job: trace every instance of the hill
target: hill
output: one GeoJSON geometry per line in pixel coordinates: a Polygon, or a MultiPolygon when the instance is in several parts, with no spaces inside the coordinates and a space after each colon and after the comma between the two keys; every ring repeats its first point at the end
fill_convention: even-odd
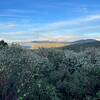
{"type": "Polygon", "coordinates": [[[66,42],[52,41],[35,41],[25,42],[21,42],[20,45],[24,48],[31,49],[46,48],[62,48],[72,50],[78,51],[82,50],[86,48],[93,47],[98,47],[96,48],[100,47],[100,41],[98,41],[94,39],[82,39],[84,40],[80,40],[72,42],[66,42]]]}
{"type": "Polygon", "coordinates": [[[92,39],[83,39],[81,40],[76,41],[69,43],[72,44],[80,44],[89,43],[96,42],[98,40],[92,39]]]}
{"type": "Polygon", "coordinates": [[[95,47],[96,48],[100,48],[100,41],[95,40],[90,42],[91,41],[87,42],[87,40],[85,41],[84,39],[84,42],[79,42],[81,43],[77,42],[76,44],[76,42],[70,45],[64,47],[63,49],[67,49],[76,51],[80,51],[86,49],[87,48],[91,48],[95,47]]]}
{"type": "Polygon", "coordinates": [[[24,42],[18,43],[24,48],[32,49],[45,48],[60,48],[66,46],[66,43],[65,42],[51,41],[32,41],[30,42],[24,42]]]}

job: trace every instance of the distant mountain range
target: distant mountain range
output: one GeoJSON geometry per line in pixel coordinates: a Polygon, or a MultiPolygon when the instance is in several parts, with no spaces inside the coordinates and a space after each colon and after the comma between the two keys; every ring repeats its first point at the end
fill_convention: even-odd
{"type": "Polygon", "coordinates": [[[84,40],[80,40],[72,42],[67,42],[63,41],[65,42],[53,41],[36,41],[24,42],[20,43],[21,46],[25,48],[30,48],[32,49],[43,48],[41,47],[46,48],[61,48],[59,47],[63,48],[61,47],[68,49],[77,50],[78,48],[78,50],[83,48],[94,47],[100,47],[100,41],[98,41],[94,39],[82,39],[84,40]]]}
{"type": "Polygon", "coordinates": [[[61,41],[63,42],[59,41],[32,41],[32,43],[58,43],[71,44],[69,45],[74,44],[79,44],[90,43],[98,41],[94,39],[81,39],[83,40],[79,40],[71,42],[61,41]]]}
{"type": "Polygon", "coordinates": [[[32,41],[28,42],[24,42],[18,43],[24,48],[34,49],[43,48],[56,48],[63,47],[67,45],[67,42],[63,42],[53,41],[32,41]]]}
{"type": "Polygon", "coordinates": [[[54,41],[32,41],[32,43],[66,43],[66,42],[54,41]]]}

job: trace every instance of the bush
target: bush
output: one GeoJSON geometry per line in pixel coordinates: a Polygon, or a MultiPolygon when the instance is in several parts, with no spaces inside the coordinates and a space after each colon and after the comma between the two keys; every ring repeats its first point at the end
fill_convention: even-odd
{"type": "Polygon", "coordinates": [[[0,100],[99,100],[100,98],[100,49],[93,48],[91,49],[87,49],[83,51],[77,53],[73,51],[66,50],[50,49],[40,49],[36,51],[31,50],[23,49],[19,46],[13,45],[10,47],[0,49],[0,100]]]}

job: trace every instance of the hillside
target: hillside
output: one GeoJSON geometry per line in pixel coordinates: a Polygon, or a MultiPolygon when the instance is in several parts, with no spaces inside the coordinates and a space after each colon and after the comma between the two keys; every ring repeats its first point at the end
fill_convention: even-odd
{"type": "Polygon", "coordinates": [[[83,50],[87,48],[93,48],[91,47],[100,48],[100,41],[95,41],[93,42],[88,42],[82,43],[72,44],[64,47],[64,49],[74,50],[75,51],[79,51],[83,50]]]}
{"type": "Polygon", "coordinates": [[[98,40],[92,39],[81,39],[83,40],[79,40],[69,43],[72,44],[80,44],[89,43],[96,42],[98,40]]]}
{"type": "Polygon", "coordinates": [[[50,49],[41,49],[35,50],[25,49],[21,48],[16,45],[13,45],[0,49],[0,100],[100,100],[100,49],[93,48],[93,49],[84,50],[81,52],[75,52],[70,50],[50,49]]]}
{"type": "Polygon", "coordinates": [[[46,48],[60,48],[65,46],[67,45],[63,42],[51,41],[32,41],[30,42],[26,42],[18,43],[24,48],[33,49],[46,48]]]}
{"type": "Polygon", "coordinates": [[[47,48],[60,48],[72,50],[78,51],[83,50],[86,48],[93,47],[99,48],[100,46],[100,41],[99,41],[92,39],[82,39],[84,40],[80,40],[71,42],[65,42],[51,41],[37,41],[23,42],[19,43],[23,48],[32,49],[47,48]]]}

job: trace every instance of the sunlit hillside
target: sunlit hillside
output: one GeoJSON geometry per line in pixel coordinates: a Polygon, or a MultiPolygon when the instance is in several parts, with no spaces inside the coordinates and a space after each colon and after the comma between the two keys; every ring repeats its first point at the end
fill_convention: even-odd
{"type": "Polygon", "coordinates": [[[45,48],[55,48],[64,47],[66,45],[63,43],[41,43],[37,44],[33,44],[32,49],[45,48]]]}
{"type": "Polygon", "coordinates": [[[42,48],[56,48],[63,47],[69,44],[61,42],[41,42],[35,43],[29,42],[25,42],[23,43],[18,43],[25,48],[35,49],[42,48]]]}

